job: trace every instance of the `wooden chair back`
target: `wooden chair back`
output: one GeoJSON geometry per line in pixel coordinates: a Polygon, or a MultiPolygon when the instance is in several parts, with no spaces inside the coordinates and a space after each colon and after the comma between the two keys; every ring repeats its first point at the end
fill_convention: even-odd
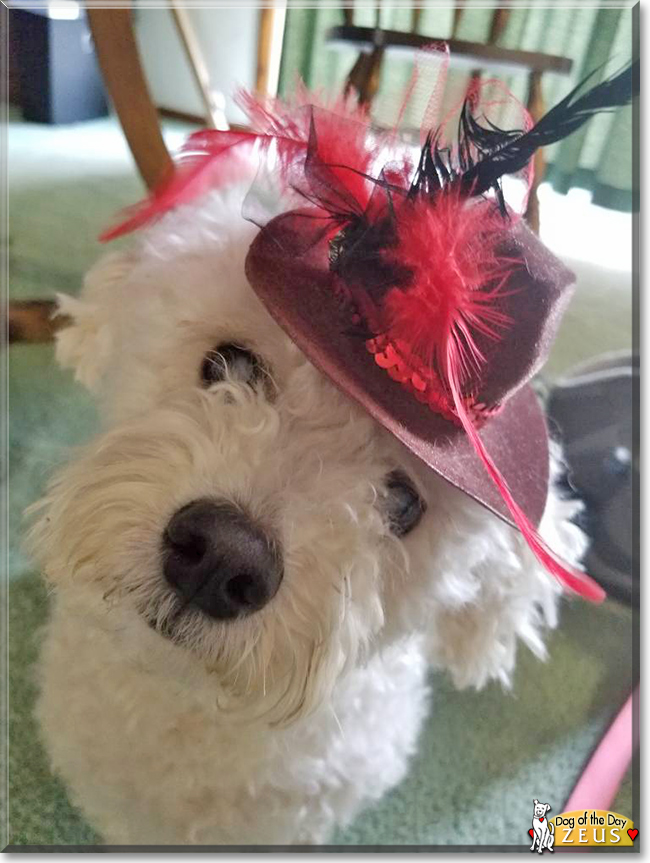
{"type": "MultiPolygon", "coordinates": [[[[163,138],[158,111],[152,99],[143,69],[133,27],[131,0],[108,0],[103,8],[87,3],[88,20],[105,84],[138,170],[147,188],[151,189],[171,175],[173,163],[163,138]]],[[[39,342],[51,340],[55,331],[66,323],[64,318],[53,316],[57,306],[51,298],[25,301],[12,301],[7,308],[8,342],[39,342]]],[[[211,87],[208,73],[186,10],[181,7],[181,0],[168,0],[180,38],[204,104],[207,124],[219,128],[228,128],[219,100],[211,87]]],[[[265,89],[269,78],[269,59],[275,9],[260,9],[260,30],[258,42],[257,89],[265,89]]]]}
{"type": "MultiPolygon", "coordinates": [[[[517,68],[528,75],[527,109],[535,123],[545,112],[541,77],[547,70],[566,75],[571,71],[572,61],[568,58],[540,53],[502,48],[498,44],[506,29],[511,11],[510,7],[494,9],[486,42],[473,42],[457,39],[463,17],[469,11],[463,0],[457,0],[454,10],[451,38],[445,40],[449,46],[452,65],[454,58],[475,61],[477,66],[471,72],[471,79],[477,79],[486,66],[505,69],[509,72],[517,68]]],[[[412,10],[411,27],[409,32],[384,30],[380,27],[381,1],[377,0],[375,7],[375,28],[355,27],[354,22],[354,10],[351,6],[343,10],[344,26],[332,28],[328,35],[330,41],[359,45],[361,50],[346,80],[345,93],[355,92],[360,105],[370,106],[379,89],[383,61],[390,48],[412,48],[414,52],[437,38],[434,34],[420,34],[421,6],[412,10]]],[[[533,231],[539,233],[539,213],[538,188],[543,178],[545,166],[544,150],[539,148],[534,157],[534,178],[530,191],[525,216],[533,231]]]]}

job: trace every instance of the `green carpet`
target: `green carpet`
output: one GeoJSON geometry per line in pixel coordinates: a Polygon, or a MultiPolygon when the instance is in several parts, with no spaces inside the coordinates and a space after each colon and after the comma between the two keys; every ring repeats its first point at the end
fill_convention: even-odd
{"type": "MultiPolygon", "coordinates": [[[[368,845],[481,844],[485,824],[490,824],[490,844],[521,845],[526,841],[533,797],[549,802],[559,814],[585,761],[614,712],[631,688],[631,632],[629,612],[613,604],[597,609],[578,602],[564,610],[562,629],[551,638],[549,661],[543,665],[523,651],[512,694],[505,694],[496,683],[479,693],[454,691],[443,676],[436,676],[431,716],[425,727],[409,775],[402,784],[333,840],[338,843],[368,845]]],[[[49,772],[32,715],[35,693],[34,668],[40,629],[47,612],[47,596],[41,581],[34,575],[15,580],[10,595],[10,843],[15,844],[92,844],[93,833],[69,802],[60,783],[49,772]]],[[[632,815],[632,789],[629,777],[612,809],[627,815],[632,815]]]]}
{"type": "MultiPolygon", "coordinates": [[[[403,784],[334,839],[342,844],[440,845],[478,845],[490,824],[490,844],[523,845],[527,840],[533,797],[548,801],[559,814],[587,756],[632,685],[631,611],[610,602],[597,609],[582,603],[566,604],[560,630],[551,637],[549,661],[544,666],[523,651],[511,695],[492,685],[481,693],[453,691],[444,675],[435,677],[432,710],[409,774],[403,784]]],[[[89,397],[53,364],[52,346],[17,346],[9,350],[9,620],[9,705],[9,843],[21,845],[85,844],[95,841],[92,832],[68,801],[60,783],[50,774],[32,716],[39,631],[47,615],[47,594],[21,550],[21,512],[38,497],[53,466],[69,454],[69,448],[89,437],[96,426],[96,413],[89,397]]],[[[13,297],[49,296],[55,290],[77,291],[84,271],[100,250],[93,239],[117,209],[139,197],[140,188],[116,124],[110,120],[57,129],[10,123],[10,278],[13,297]]],[[[626,347],[630,342],[628,275],[601,273],[596,307],[586,299],[565,325],[553,358],[554,371],[604,348],[626,347]]],[[[613,808],[631,817],[634,808],[629,776],[613,808]]]]}

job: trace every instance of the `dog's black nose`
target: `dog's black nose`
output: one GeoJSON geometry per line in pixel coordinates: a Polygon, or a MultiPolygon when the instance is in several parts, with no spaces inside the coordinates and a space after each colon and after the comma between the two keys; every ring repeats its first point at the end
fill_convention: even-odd
{"type": "Polygon", "coordinates": [[[261,609],[275,594],[282,579],[282,559],[277,545],[265,532],[240,510],[230,503],[201,499],[190,503],[178,510],[169,521],[163,537],[164,555],[164,575],[183,600],[217,619],[232,619],[261,609]]]}

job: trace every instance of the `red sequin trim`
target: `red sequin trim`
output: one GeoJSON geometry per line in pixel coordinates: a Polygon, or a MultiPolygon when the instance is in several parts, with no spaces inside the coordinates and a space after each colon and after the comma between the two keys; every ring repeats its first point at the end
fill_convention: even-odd
{"type": "MultiPolygon", "coordinates": [[[[371,353],[376,364],[385,371],[391,378],[399,383],[417,400],[459,427],[462,425],[454,406],[451,394],[447,392],[442,380],[433,368],[426,368],[420,364],[415,367],[414,358],[409,362],[393,342],[387,335],[378,335],[365,341],[366,349],[371,353]]],[[[502,404],[487,405],[468,397],[465,401],[465,408],[476,428],[480,428],[487,420],[501,411],[502,404]]],[[[334,281],[334,291],[338,301],[347,306],[353,325],[358,326],[365,322],[347,286],[339,278],[334,281]]],[[[376,320],[368,320],[371,331],[379,328],[376,320]]],[[[368,318],[373,317],[367,308],[368,318]]]]}
{"type": "MultiPolygon", "coordinates": [[[[416,369],[407,361],[387,335],[380,335],[366,341],[366,347],[373,356],[375,363],[387,372],[392,379],[398,382],[421,403],[425,404],[433,411],[441,415],[447,420],[461,426],[460,420],[454,407],[452,397],[445,392],[444,384],[434,369],[426,369],[421,366],[416,369]]],[[[502,405],[486,405],[468,397],[465,401],[465,407],[476,427],[480,427],[487,420],[501,411],[502,405]]]]}

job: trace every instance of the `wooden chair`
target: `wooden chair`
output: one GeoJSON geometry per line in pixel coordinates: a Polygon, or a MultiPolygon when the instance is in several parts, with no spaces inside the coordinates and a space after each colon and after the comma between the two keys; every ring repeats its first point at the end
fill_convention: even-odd
{"type": "MultiPolygon", "coordinates": [[[[462,65],[470,68],[472,77],[479,77],[481,68],[507,73],[519,72],[528,74],[528,89],[527,108],[534,122],[540,119],[545,110],[541,84],[544,72],[569,74],[572,68],[572,60],[564,57],[504,48],[497,44],[505,29],[511,10],[507,8],[495,9],[487,43],[470,42],[456,38],[463,16],[467,12],[463,2],[457,2],[454,14],[452,35],[450,39],[440,40],[433,34],[418,33],[421,17],[421,8],[412,9],[411,28],[409,32],[386,30],[380,27],[380,2],[376,6],[376,24],[374,28],[353,25],[353,8],[343,9],[344,24],[331,28],[326,36],[331,46],[353,46],[359,49],[360,53],[347,78],[346,92],[355,92],[360,104],[369,105],[378,91],[383,59],[393,51],[410,49],[414,52],[433,41],[444,41],[450,46],[450,67],[462,65]]],[[[535,171],[525,216],[533,231],[539,233],[539,205],[537,191],[543,178],[545,166],[544,151],[540,148],[534,158],[535,171]]]]}
{"type": "MultiPolygon", "coordinates": [[[[119,0],[119,5],[99,8],[89,4],[87,10],[89,24],[105,84],[138,170],[147,188],[151,189],[166,178],[173,169],[173,162],[163,139],[158,111],[152,100],[143,69],[135,37],[129,0],[119,0]]],[[[11,301],[8,306],[8,342],[28,341],[33,342],[49,341],[64,321],[51,318],[56,307],[52,300],[11,301]]],[[[218,100],[211,88],[208,74],[186,11],[174,0],[169,0],[179,34],[204,103],[207,125],[220,128],[228,128],[218,100]]],[[[279,14],[276,8],[265,8],[260,11],[256,89],[266,91],[269,75],[269,63],[274,15],[279,14]]]]}
{"type": "MultiPolygon", "coordinates": [[[[150,94],[143,71],[133,29],[131,10],[127,8],[99,8],[91,7],[87,10],[89,23],[105,84],[125,135],[139,172],[147,188],[151,188],[168,176],[172,169],[172,161],[163,139],[157,111],[150,94]]],[[[51,340],[56,332],[66,321],[53,317],[56,307],[54,300],[11,301],[8,308],[8,342],[42,342],[51,340]]]]}

